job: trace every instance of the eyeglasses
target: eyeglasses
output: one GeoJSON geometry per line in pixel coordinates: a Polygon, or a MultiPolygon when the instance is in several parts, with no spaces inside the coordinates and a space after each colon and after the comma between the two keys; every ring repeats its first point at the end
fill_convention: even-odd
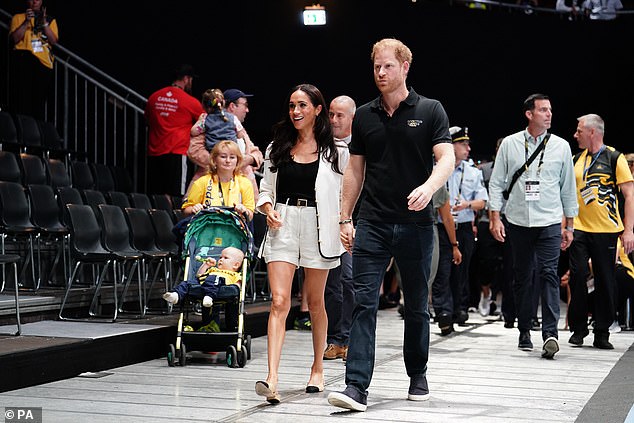
{"type": "Polygon", "coordinates": [[[634,165],[634,160],[628,160],[627,162],[629,166],[630,166],[634,165]]]}
{"type": "Polygon", "coordinates": [[[248,107],[248,102],[244,101],[246,102],[234,102],[234,104],[236,104],[238,106],[244,105],[247,109],[248,107]]]}

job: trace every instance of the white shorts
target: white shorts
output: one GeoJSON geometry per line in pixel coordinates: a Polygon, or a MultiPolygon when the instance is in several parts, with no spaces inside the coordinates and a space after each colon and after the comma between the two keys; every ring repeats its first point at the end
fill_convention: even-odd
{"type": "Polygon", "coordinates": [[[340,258],[326,259],[320,254],[318,241],[316,207],[290,206],[277,203],[275,209],[279,211],[282,222],[281,229],[269,229],[263,245],[263,256],[266,263],[277,261],[287,262],[299,267],[319,269],[331,269],[337,267],[340,262],[340,258]]]}

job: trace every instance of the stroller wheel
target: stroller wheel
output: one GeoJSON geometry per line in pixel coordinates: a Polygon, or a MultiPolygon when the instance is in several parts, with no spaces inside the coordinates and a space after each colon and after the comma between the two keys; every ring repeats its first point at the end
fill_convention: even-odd
{"type": "Polygon", "coordinates": [[[170,367],[174,367],[175,363],[175,359],[176,353],[175,348],[173,344],[170,344],[168,348],[167,356],[167,360],[168,364],[170,367]]]}
{"type": "Polygon", "coordinates": [[[181,343],[180,354],[179,359],[179,363],[182,367],[186,366],[186,353],[187,353],[185,344],[183,343],[181,343]]]}
{"type": "Polygon", "coordinates": [[[247,335],[246,338],[244,345],[246,348],[247,355],[246,357],[247,361],[251,360],[251,335],[247,335]]]}
{"type": "Polygon", "coordinates": [[[226,354],[226,358],[227,366],[231,368],[235,368],[238,367],[238,354],[236,348],[232,345],[231,345],[227,347],[226,354]]]}
{"type": "Polygon", "coordinates": [[[239,352],[238,353],[238,358],[237,363],[238,361],[238,366],[241,368],[245,367],[247,360],[248,352],[248,348],[245,346],[243,346],[241,351],[239,352]]]}

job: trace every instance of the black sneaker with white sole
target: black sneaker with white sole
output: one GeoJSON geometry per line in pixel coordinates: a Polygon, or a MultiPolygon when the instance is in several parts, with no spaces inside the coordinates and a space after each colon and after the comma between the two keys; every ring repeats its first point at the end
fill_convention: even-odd
{"type": "Polygon", "coordinates": [[[528,331],[527,331],[520,332],[518,347],[518,349],[525,351],[532,351],[533,347],[533,345],[530,338],[530,332],[528,331]]]}
{"type": "Polygon", "coordinates": [[[367,410],[367,394],[363,394],[349,386],[342,392],[331,392],[328,396],[328,401],[331,405],[342,408],[362,412],[367,410]]]}
{"type": "Polygon", "coordinates": [[[412,401],[425,401],[429,399],[429,392],[427,380],[426,375],[422,374],[423,375],[415,375],[410,378],[410,384],[408,392],[408,399],[412,401]]]}
{"type": "Polygon", "coordinates": [[[559,350],[559,346],[557,338],[553,336],[549,336],[544,342],[541,355],[543,358],[552,359],[559,350]]]}

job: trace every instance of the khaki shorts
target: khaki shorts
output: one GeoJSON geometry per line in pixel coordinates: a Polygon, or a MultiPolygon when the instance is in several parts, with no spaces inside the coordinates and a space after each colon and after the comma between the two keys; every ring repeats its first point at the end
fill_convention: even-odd
{"type": "Polygon", "coordinates": [[[321,269],[331,269],[339,266],[340,258],[326,259],[320,254],[318,241],[317,228],[316,207],[308,207],[290,206],[277,203],[275,209],[279,211],[283,223],[281,228],[273,230],[269,228],[263,247],[263,256],[266,262],[281,261],[291,263],[298,267],[321,269]]]}

